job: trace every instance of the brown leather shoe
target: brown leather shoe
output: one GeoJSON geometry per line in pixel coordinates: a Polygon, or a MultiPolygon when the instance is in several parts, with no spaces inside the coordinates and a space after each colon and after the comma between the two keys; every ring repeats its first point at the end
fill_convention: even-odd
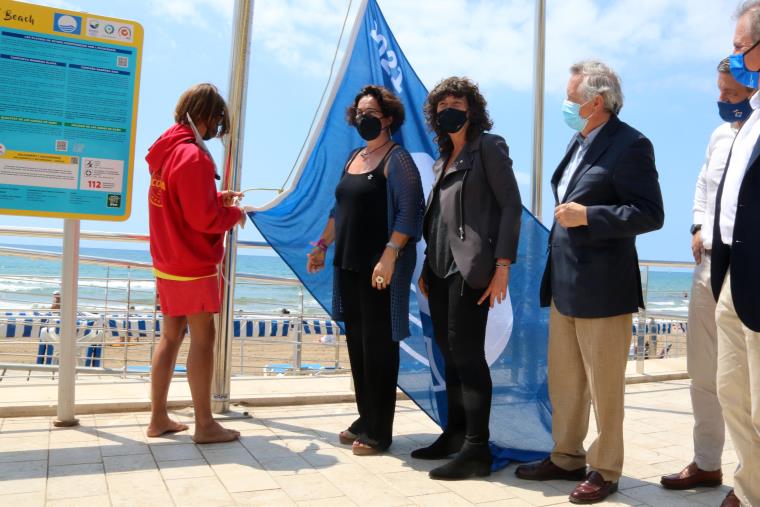
{"type": "Polygon", "coordinates": [[[574,504],[591,504],[603,501],[610,495],[618,491],[618,482],[605,481],[601,474],[595,471],[591,471],[585,481],[579,484],[570,495],[569,501],[574,504]]]}
{"type": "Polygon", "coordinates": [[[514,474],[520,479],[541,481],[550,480],[569,480],[574,481],[583,480],[586,476],[586,467],[573,470],[566,470],[554,464],[550,458],[546,458],[538,463],[518,466],[514,474]]]}
{"type": "Polygon", "coordinates": [[[722,485],[722,472],[720,469],[713,471],[706,471],[699,468],[696,463],[692,462],[678,473],[662,476],[660,481],[662,486],[667,489],[678,490],[691,489],[697,487],[716,487],[722,485]]]}
{"type": "Polygon", "coordinates": [[[720,507],[741,507],[741,503],[737,496],[734,494],[734,490],[732,488],[721,503],[720,507]]]}

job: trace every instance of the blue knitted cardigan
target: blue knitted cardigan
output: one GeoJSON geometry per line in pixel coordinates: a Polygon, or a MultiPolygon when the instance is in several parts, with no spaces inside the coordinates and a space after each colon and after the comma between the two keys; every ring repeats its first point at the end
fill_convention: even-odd
{"type": "MultiPolygon", "coordinates": [[[[393,276],[389,287],[391,302],[392,335],[393,341],[400,341],[410,336],[409,325],[409,303],[410,287],[416,263],[416,244],[421,237],[424,212],[424,197],[419,172],[409,152],[398,144],[393,149],[387,161],[388,230],[390,235],[394,231],[409,236],[409,240],[401,251],[396,261],[393,276]]],[[[332,309],[332,319],[343,322],[343,306],[339,286],[340,269],[334,267],[332,309]]],[[[334,217],[335,209],[334,207],[329,216],[334,217]]]]}

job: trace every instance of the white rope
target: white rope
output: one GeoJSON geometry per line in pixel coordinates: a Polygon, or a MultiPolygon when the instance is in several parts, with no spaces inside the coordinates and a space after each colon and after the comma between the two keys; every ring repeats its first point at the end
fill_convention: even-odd
{"type": "Polygon", "coordinates": [[[309,140],[309,134],[313,129],[318,117],[318,114],[323,104],[328,91],[330,83],[334,74],[334,70],[343,37],[351,9],[352,4],[352,0],[349,0],[348,5],[334,53],[330,67],[329,75],[327,79],[318,105],[314,113],[309,129],[296,158],[289,173],[278,192],[282,193],[290,180],[297,166],[299,160],[309,140]]]}

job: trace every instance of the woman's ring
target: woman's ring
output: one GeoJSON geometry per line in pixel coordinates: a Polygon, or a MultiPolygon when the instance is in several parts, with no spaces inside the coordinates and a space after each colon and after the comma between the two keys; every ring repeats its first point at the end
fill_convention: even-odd
{"type": "Polygon", "coordinates": [[[375,279],[376,284],[380,285],[384,285],[385,284],[385,280],[383,276],[377,276],[375,279]]]}

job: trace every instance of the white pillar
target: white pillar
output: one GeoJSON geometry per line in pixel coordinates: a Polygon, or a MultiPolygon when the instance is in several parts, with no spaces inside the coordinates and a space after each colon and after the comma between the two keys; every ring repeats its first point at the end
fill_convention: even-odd
{"type": "Polygon", "coordinates": [[[73,426],[78,425],[78,421],[75,417],[75,378],[76,358],[78,282],[79,248],[80,236],[80,221],[75,219],[64,219],[62,270],[60,322],[59,363],[58,392],[57,418],[53,421],[55,426],[73,426]]]}

